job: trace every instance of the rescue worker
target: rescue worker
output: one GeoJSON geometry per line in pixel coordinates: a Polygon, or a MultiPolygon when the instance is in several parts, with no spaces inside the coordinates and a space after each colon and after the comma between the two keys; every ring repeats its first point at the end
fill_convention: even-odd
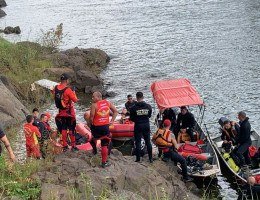
{"type": "Polygon", "coordinates": [[[41,134],[41,138],[39,139],[40,149],[42,157],[43,158],[45,159],[46,157],[48,142],[48,140],[50,136],[50,130],[48,130],[49,128],[47,124],[48,118],[45,114],[42,114],[40,118],[39,126],[39,130],[41,134]]]}
{"type": "Polygon", "coordinates": [[[26,118],[27,123],[24,124],[24,128],[23,126],[26,141],[26,145],[27,157],[31,157],[39,159],[41,158],[41,155],[39,147],[38,138],[39,138],[41,137],[41,133],[40,133],[38,128],[37,127],[33,125],[34,119],[35,118],[31,115],[28,115],[26,118]]]}
{"type": "Polygon", "coordinates": [[[148,153],[149,159],[149,160],[152,164],[153,160],[152,155],[152,148],[150,136],[150,127],[149,118],[151,117],[152,111],[152,107],[144,101],[143,102],[144,97],[142,92],[138,92],[137,91],[136,96],[137,101],[134,106],[131,107],[130,112],[130,120],[134,122],[135,123],[134,128],[134,134],[136,149],[136,158],[135,162],[140,162],[141,146],[141,141],[142,137],[144,138],[148,153]]]}
{"type": "MultiPolygon", "coordinates": [[[[165,119],[163,123],[163,130],[165,130],[164,136],[165,136],[164,140],[168,141],[168,144],[159,147],[159,150],[161,150],[163,154],[163,158],[167,160],[168,159],[170,159],[176,163],[179,162],[181,165],[182,173],[183,177],[183,181],[186,182],[192,181],[193,179],[188,176],[187,171],[187,164],[185,158],[179,154],[178,155],[177,148],[177,142],[175,138],[175,135],[171,132],[170,128],[171,126],[171,122],[169,119],[165,119]]],[[[154,141],[157,138],[153,138],[154,141]]],[[[153,142],[156,144],[156,141],[153,142]]]]}
{"type": "MultiPolygon", "coordinates": [[[[3,130],[1,126],[0,127],[0,139],[1,141],[4,145],[8,152],[9,158],[12,159],[10,160],[14,162],[16,159],[15,155],[14,154],[9,141],[3,130]]],[[[1,157],[2,148],[0,143],[0,155],[1,157]]]]}
{"type": "Polygon", "coordinates": [[[177,121],[176,133],[183,132],[184,132],[188,133],[192,142],[195,141],[193,133],[194,133],[195,121],[195,119],[192,113],[189,112],[186,106],[182,106],[181,108],[181,112],[178,114],[177,121]],[[182,129],[184,130],[181,130],[182,129]]]}
{"type": "Polygon", "coordinates": [[[69,86],[69,81],[70,77],[68,74],[64,73],[65,74],[62,74],[60,79],[61,83],[55,86],[54,90],[53,91],[54,94],[56,107],[59,109],[59,112],[55,118],[55,121],[58,128],[58,130],[62,135],[62,142],[63,150],[64,152],[68,150],[68,146],[67,139],[69,134],[71,145],[71,150],[74,151],[78,151],[78,150],[77,146],[76,148],[75,137],[76,117],[74,105],[78,100],[78,99],[75,93],[69,86]]]}
{"type": "Polygon", "coordinates": [[[34,108],[32,111],[32,116],[33,114],[34,120],[33,125],[37,127],[38,127],[40,121],[39,116],[39,109],[38,108],[34,108]]]}
{"type": "Polygon", "coordinates": [[[102,99],[102,95],[101,93],[97,91],[98,92],[94,92],[92,98],[93,102],[91,106],[90,116],[91,130],[93,138],[90,142],[90,145],[91,143],[93,149],[93,153],[96,154],[97,153],[96,142],[97,140],[101,140],[101,154],[102,162],[101,166],[104,168],[110,166],[110,164],[107,160],[108,154],[108,147],[110,143],[111,139],[109,128],[109,125],[113,126],[114,121],[118,113],[118,112],[114,105],[110,102],[105,99],[102,99]],[[112,117],[110,121],[109,120],[110,109],[113,112],[112,117]]]}
{"type": "Polygon", "coordinates": [[[250,147],[252,143],[250,135],[251,135],[251,126],[249,120],[249,118],[247,117],[245,112],[241,111],[238,114],[239,124],[240,126],[239,131],[237,135],[235,140],[237,144],[237,148],[235,151],[236,154],[240,161],[241,168],[245,167],[246,168],[245,164],[251,164],[250,158],[249,155],[249,147],[250,147]]]}
{"type": "Polygon", "coordinates": [[[128,95],[127,96],[127,102],[125,103],[125,107],[127,110],[127,115],[128,113],[129,115],[130,109],[136,102],[133,98],[131,94],[130,94],[128,95]]]}

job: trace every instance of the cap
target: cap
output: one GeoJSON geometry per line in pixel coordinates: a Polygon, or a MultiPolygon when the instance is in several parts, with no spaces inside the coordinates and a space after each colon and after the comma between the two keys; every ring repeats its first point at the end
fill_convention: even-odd
{"type": "Polygon", "coordinates": [[[49,120],[51,118],[51,114],[49,112],[45,112],[47,113],[44,113],[47,117],[49,120]]]}
{"type": "Polygon", "coordinates": [[[163,123],[164,127],[172,126],[171,125],[171,121],[169,119],[165,119],[163,123]]]}
{"type": "Polygon", "coordinates": [[[65,73],[63,73],[60,78],[62,80],[68,80],[70,78],[69,74],[65,73]]]}

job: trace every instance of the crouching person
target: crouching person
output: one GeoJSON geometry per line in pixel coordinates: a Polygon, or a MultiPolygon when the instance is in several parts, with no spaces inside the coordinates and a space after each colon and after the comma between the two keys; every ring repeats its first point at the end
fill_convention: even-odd
{"type": "Polygon", "coordinates": [[[153,136],[152,140],[154,143],[154,144],[158,146],[160,152],[161,150],[163,154],[163,157],[167,159],[167,158],[170,159],[175,162],[179,162],[181,165],[182,173],[184,182],[188,182],[193,180],[189,177],[187,173],[187,164],[185,159],[183,156],[179,155],[176,149],[177,149],[177,142],[174,135],[170,130],[171,125],[171,121],[167,119],[163,121],[163,127],[162,129],[158,129],[156,133],[153,136]]]}
{"type": "Polygon", "coordinates": [[[39,138],[41,137],[41,133],[40,133],[38,128],[37,127],[33,125],[34,121],[34,117],[32,115],[28,115],[26,118],[27,123],[24,124],[24,127],[23,127],[26,140],[26,145],[27,157],[31,157],[39,159],[41,158],[40,150],[39,146],[38,139],[39,138]]]}

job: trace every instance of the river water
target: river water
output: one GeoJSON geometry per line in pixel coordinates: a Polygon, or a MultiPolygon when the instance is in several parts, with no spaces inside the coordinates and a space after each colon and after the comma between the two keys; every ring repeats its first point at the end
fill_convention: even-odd
{"type": "MultiPolygon", "coordinates": [[[[85,48],[94,47],[102,49],[108,53],[112,59],[107,69],[102,75],[109,90],[116,92],[117,96],[111,99],[118,107],[122,107],[128,94],[143,91],[148,102],[154,105],[149,87],[153,81],[168,78],[178,78],[187,77],[197,89],[203,98],[207,106],[205,117],[205,122],[210,123],[217,122],[221,116],[226,116],[232,119],[236,119],[236,113],[241,110],[246,111],[254,128],[260,131],[260,79],[260,0],[196,0],[192,1],[184,0],[141,0],[137,1],[127,0],[97,0],[93,1],[77,0],[73,1],[59,0],[8,0],[8,5],[4,10],[8,15],[0,20],[0,27],[20,25],[22,32],[21,36],[4,36],[10,40],[16,41],[27,40],[37,41],[43,32],[63,22],[65,37],[61,49],[72,48],[76,46],[85,48]]],[[[229,184],[221,175],[219,178],[220,194],[227,199],[236,199],[236,192],[229,188],[229,184]]]]}

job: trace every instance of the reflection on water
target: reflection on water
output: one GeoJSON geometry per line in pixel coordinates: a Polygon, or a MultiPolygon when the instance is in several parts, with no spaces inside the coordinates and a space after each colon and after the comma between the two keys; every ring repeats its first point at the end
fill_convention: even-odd
{"type": "MultiPolygon", "coordinates": [[[[220,117],[224,115],[232,119],[236,119],[236,113],[240,110],[245,110],[250,118],[252,125],[259,131],[260,111],[260,81],[259,77],[260,73],[260,0],[211,0],[207,1],[201,0],[190,1],[186,0],[152,0],[148,1],[100,0],[92,1],[78,0],[74,1],[58,0],[54,1],[50,0],[13,0],[8,2],[9,6],[4,9],[7,14],[5,18],[0,19],[0,27],[9,25],[13,26],[20,25],[22,32],[21,36],[4,36],[17,42],[23,39],[37,40],[41,32],[40,28],[46,30],[53,27],[62,22],[66,36],[62,48],[81,47],[95,47],[103,49],[113,58],[107,69],[102,75],[106,83],[112,84],[108,87],[119,95],[111,99],[115,104],[122,107],[128,93],[134,93],[139,90],[143,91],[148,102],[154,105],[149,88],[152,82],[160,79],[186,77],[190,79],[204,99],[207,106],[207,111],[205,117],[205,122],[217,122],[220,117]]],[[[224,178],[220,178],[221,194],[228,199],[234,199],[235,195],[224,178]]],[[[215,125],[209,130],[214,131],[215,125]]]]}

